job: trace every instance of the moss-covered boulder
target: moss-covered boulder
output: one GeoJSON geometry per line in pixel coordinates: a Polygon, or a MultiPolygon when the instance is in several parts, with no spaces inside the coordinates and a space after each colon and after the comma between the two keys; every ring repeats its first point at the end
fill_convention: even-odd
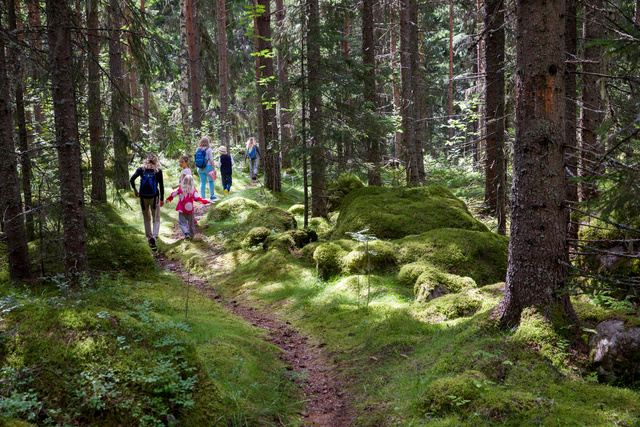
{"type": "Polygon", "coordinates": [[[287,211],[293,215],[303,215],[304,213],[304,204],[293,204],[287,211]]]}
{"type": "Polygon", "coordinates": [[[389,267],[395,266],[397,262],[393,244],[389,242],[377,240],[379,241],[372,241],[367,244],[361,242],[348,253],[344,256],[343,263],[344,271],[348,273],[353,273],[369,271],[378,271],[387,269],[389,267]]]}
{"type": "Polygon", "coordinates": [[[417,279],[414,286],[414,292],[416,301],[428,301],[452,293],[457,293],[465,289],[474,288],[478,288],[476,283],[471,277],[464,277],[444,272],[436,268],[431,268],[423,272],[417,279]]]}
{"type": "Polygon", "coordinates": [[[477,289],[466,289],[461,292],[445,295],[430,302],[426,307],[423,314],[430,315],[428,314],[440,315],[446,320],[472,316],[482,307],[483,302],[483,298],[477,289]]]}
{"type": "Polygon", "coordinates": [[[474,370],[468,370],[459,375],[441,378],[431,383],[422,397],[419,406],[426,412],[438,414],[464,409],[466,411],[482,393],[483,389],[482,385],[488,383],[488,378],[482,372],[474,370]]]}
{"type": "Polygon", "coordinates": [[[319,245],[313,253],[313,257],[316,262],[318,275],[325,279],[329,278],[332,274],[338,274],[342,272],[344,267],[344,257],[356,246],[356,242],[349,240],[343,239],[341,240],[333,241],[319,245]]]}
{"type": "Polygon", "coordinates": [[[262,208],[261,204],[255,201],[241,197],[235,197],[226,199],[208,210],[205,218],[205,222],[212,221],[219,222],[228,220],[233,218],[240,222],[244,221],[252,211],[262,208]]]}
{"type": "Polygon", "coordinates": [[[302,248],[306,245],[317,240],[317,234],[312,230],[304,230],[296,229],[294,230],[289,230],[283,233],[268,236],[264,243],[264,249],[281,249],[291,251],[293,252],[302,248]]]}
{"type": "Polygon", "coordinates": [[[406,264],[401,271],[399,276],[400,282],[410,285],[410,281],[418,276],[417,272],[425,268],[412,263],[425,263],[439,268],[446,272],[460,276],[469,276],[480,286],[496,283],[505,280],[508,260],[508,238],[494,233],[459,229],[444,228],[429,231],[417,236],[410,236],[396,241],[399,264],[406,264]]]}
{"type": "Polygon", "coordinates": [[[297,223],[292,214],[281,208],[269,206],[267,207],[256,209],[250,212],[242,224],[243,229],[244,228],[265,227],[276,232],[281,232],[297,228],[297,223]]]}
{"type": "Polygon", "coordinates": [[[485,225],[473,218],[464,202],[456,197],[448,190],[439,186],[430,186],[415,188],[400,188],[366,187],[351,191],[344,199],[332,238],[336,239],[344,238],[346,232],[358,232],[368,227],[370,234],[384,240],[397,239],[412,235],[418,235],[431,230],[442,228],[454,228],[486,232],[490,230],[485,225]]]}
{"type": "Polygon", "coordinates": [[[250,230],[247,234],[245,238],[242,243],[242,247],[252,247],[264,243],[271,234],[271,230],[265,227],[255,227],[250,230]]]}
{"type": "Polygon", "coordinates": [[[328,184],[327,193],[329,200],[328,207],[330,211],[334,211],[340,209],[343,199],[352,191],[366,186],[359,177],[353,174],[347,173],[343,173],[334,181],[328,184]]]}

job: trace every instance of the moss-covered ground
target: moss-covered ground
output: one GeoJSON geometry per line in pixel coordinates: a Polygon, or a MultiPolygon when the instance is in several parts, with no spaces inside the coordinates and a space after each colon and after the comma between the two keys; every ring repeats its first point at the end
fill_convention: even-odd
{"type": "MultiPolygon", "coordinates": [[[[439,227],[371,242],[368,250],[357,234],[334,236],[342,220],[324,223],[318,240],[301,248],[244,241],[259,225],[243,226],[250,213],[244,210],[215,218],[212,209],[198,224],[205,238],[173,241],[168,227],[175,218],[173,210],[164,209],[161,252],[180,261],[195,274],[204,276],[213,292],[234,297],[261,310],[273,310],[311,338],[311,344],[322,344],[347,382],[357,415],[354,426],[411,426],[508,425],[591,426],[640,424],[640,395],[637,389],[600,384],[585,355],[577,351],[595,322],[615,314],[583,297],[574,301],[586,335],[573,337],[552,327],[534,310],[526,310],[519,329],[497,330],[490,316],[502,296],[505,241],[477,222],[461,200],[437,186],[445,200],[434,204],[457,210],[452,217],[464,230],[447,233],[439,227]],[[435,271],[468,283],[437,298],[421,303],[415,283],[424,274],[435,271]],[[318,275],[321,259],[324,274],[318,275]]],[[[0,412],[34,424],[124,424],[161,422],[166,425],[304,425],[299,397],[277,355],[279,350],[259,340],[265,333],[232,317],[204,295],[191,292],[187,319],[185,313],[186,288],[172,274],[152,268],[142,275],[121,264],[119,276],[102,275],[83,290],[67,290],[62,283],[49,283],[30,288],[5,284],[0,289],[2,311],[0,326],[0,412]]],[[[246,176],[234,177],[234,192],[215,208],[240,197],[258,203],[251,211],[273,206],[286,210],[302,202],[300,190],[284,179],[282,196],[272,197],[259,186],[243,189],[246,176]]],[[[138,210],[115,209],[130,229],[129,241],[143,241],[138,210]]],[[[266,224],[251,235],[257,239],[277,237],[285,233],[266,224]]],[[[344,199],[340,211],[357,202],[353,195],[363,190],[354,189],[344,199]]],[[[343,230],[357,232],[372,224],[361,222],[343,230]]],[[[288,212],[302,225],[299,208],[288,212]]],[[[396,190],[407,198],[412,191],[396,190]]]]}

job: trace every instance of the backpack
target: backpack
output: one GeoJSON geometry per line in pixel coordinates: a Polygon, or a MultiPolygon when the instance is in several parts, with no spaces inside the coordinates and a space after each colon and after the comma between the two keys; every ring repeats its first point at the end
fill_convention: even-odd
{"type": "Polygon", "coordinates": [[[205,168],[206,166],[206,150],[204,150],[198,149],[195,154],[195,165],[199,168],[205,168]]]}
{"type": "Polygon", "coordinates": [[[256,146],[254,145],[248,154],[248,156],[253,160],[257,159],[256,158],[256,146]]]}
{"type": "Polygon", "coordinates": [[[157,196],[156,173],[153,169],[145,169],[144,173],[141,176],[141,180],[139,193],[141,198],[154,198],[157,196]]]}

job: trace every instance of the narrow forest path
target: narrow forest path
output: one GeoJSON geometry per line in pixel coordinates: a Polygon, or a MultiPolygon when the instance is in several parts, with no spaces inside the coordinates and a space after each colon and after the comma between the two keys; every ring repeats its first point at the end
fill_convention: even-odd
{"type": "MultiPolygon", "coordinates": [[[[344,385],[345,380],[338,372],[338,368],[323,351],[324,344],[311,344],[309,337],[302,335],[289,321],[283,320],[276,312],[250,306],[238,296],[234,298],[226,298],[219,295],[209,285],[207,279],[189,274],[178,261],[158,254],[155,260],[159,265],[173,273],[208,297],[219,303],[227,310],[255,326],[266,330],[269,337],[265,339],[283,351],[279,357],[298,375],[293,376],[295,383],[301,387],[306,403],[305,410],[300,413],[303,425],[313,426],[344,427],[351,426],[356,415],[350,404],[350,396],[344,385]]],[[[214,260],[223,248],[219,245],[212,245],[207,248],[211,252],[207,259],[214,260]]],[[[196,207],[195,216],[198,221],[213,204],[196,207]]],[[[173,238],[182,238],[182,234],[177,224],[173,224],[173,238]]],[[[196,225],[196,238],[203,237],[196,225]]],[[[250,186],[258,185],[253,182],[250,186]]]]}

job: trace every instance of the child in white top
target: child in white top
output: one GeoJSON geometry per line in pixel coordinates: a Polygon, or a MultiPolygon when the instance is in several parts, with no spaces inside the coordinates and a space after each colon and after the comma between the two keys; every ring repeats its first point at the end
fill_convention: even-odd
{"type": "Polygon", "coordinates": [[[179,160],[179,164],[182,169],[178,184],[172,187],[173,190],[179,188],[180,184],[185,176],[188,175],[192,175],[192,172],[189,166],[189,157],[185,155],[182,155],[179,160]]]}

